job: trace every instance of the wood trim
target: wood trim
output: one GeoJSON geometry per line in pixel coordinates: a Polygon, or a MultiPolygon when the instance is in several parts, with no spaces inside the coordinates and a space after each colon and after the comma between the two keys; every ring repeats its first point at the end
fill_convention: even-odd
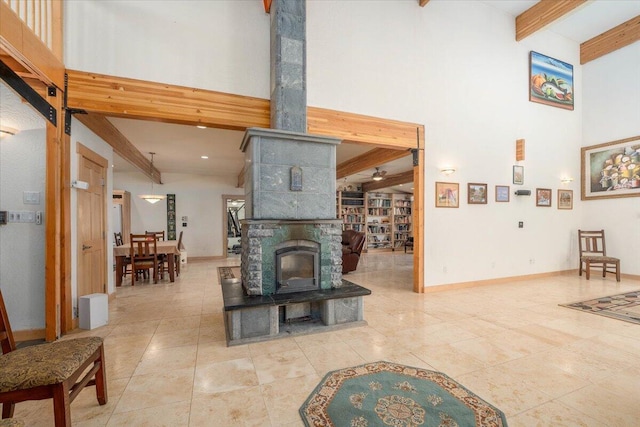
{"type": "Polygon", "coordinates": [[[410,149],[416,147],[416,129],[420,126],[419,124],[375,117],[314,107],[307,107],[307,114],[308,134],[325,135],[339,138],[345,142],[373,145],[384,148],[401,149],[410,149]]]}
{"type": "Polygon", "coordinates": [[[49,85],[54,85],[60,88],[64,88],[64,64],[54,54],[33,32],[4,1],[0,1],[0,49],[5,51],[37,78],[49,85]]]}
{"type": "Polygon", "coordinates": [[[584,64],[640,40],[640,15],[631,19],[591,39],[580,44],[580,63],[584,64]]]}
{"type": "Polygon", "coordinates": [[[87,114],[77,114],[73,116],[98,136],[107,142],[113,148],[114,152],[137,168],[141,172],[156,183],[161,185],[161,172],[154,166],[152,167],[150,160],[141,152],[103,115],[92,113],[87,114]]]}
{"type": "Polygon", "coordinates": [[[50,47],[52,52],[56,58],[63,62],[64,55],[63,30],[63,18],[64,14],[63,9],[63,1],[51,1],[51,30],[51,34],[52,34],[50,47]]]}
{"type": "Polygon", "coordinates": [[[272,0],[263,0],[263,2],[265,13],[270,13],[270,11],[272,4],[272,0]]]}
{"type": "MultiPolygon", "coordinates": [[[[103,157],[99,154],[77,141],[76,148],[76,153],[88,159],[104,168],[108,168],[109,164],[108,165],[108,160],[103,157]]],[[[111,203],[111,199],[112,195],[109,195],[109,204],[111,203]]],[[[105,187],[106,189],[106,182],[105,187]]]]}
{"type": "Polygon", "coordinates": [[[249,127],[270,128],[270,100],[179,86],[71,70],[67,70],[68,76],[68,107],[116,117],[132,118],[190,125],[203,125],[209,127],[238,130],[244,130],[249,127]]]}
{"type": "Polygon", "coordinates": [[[350,175],[370,169],[381,165],[407,156],[411,154],[411,152],[407,150],[403,150],[383,148],[376,148],[361,155],[343,162],[336,167],[336,179],[338,180],[350,175]]]}
{"type": "Polygon", "coordinates": [[[428,0],[419,0],[419,4],[421,8],[422,7],[426,6],[426,4],[430,1],[428,0]]]}
{"type": "MultiPolygon", "coordinates": [[[[71,137],[64,132],[66,115],[61,105],[58,115],[60,121],[58,125],[60,137],[60,181],[59,186],[60,190],[61,210],[61,259],[60,263],[61,267],[60,324],[61,333],[64,334],[73,329],[72,320],[71,273],[71,261],[72,257],[71,250],[71,185],[71,137]]],[[[59,98],[63,99],[63,93],[59,90],[59,98]]]]}
{"type": "MultiPolygon", "coordinates": [[[[68,70],[68,107],[109,116],[131,118],[191,125],[204,125],[210,127],[237,130],[245,130],[250,127],[270,128],[270,100],[199,89],[71,70],[68,70]]],[[[336,137],[344,141],[398,149],[407,149],[416,147],[415,134],[418,124],[313,107],[307,107],[308,133],[336,137]]]]}
{"type": "MultiPolygon", "coordinates": [[[[423,149],[417,150],[418,161],[418,165],[413,167],[413,172],[414,198],[412,215],[414,243],[413,262],[413,291],[417,293],[424,293],[424,249],[425,245],[424,238],[424,200],[425,202],[424,191],[425,185],[424,181],[425,177],[424,170],[425,154],[423,149]]],[[[419,136],[420,142],[420,146],[424,148],[424,127],[421,127],[421,131],[419,136]]]]}
{"type": "Polygon", "coordinates": [[[413,169],[407,171],[392,175],[386,176],[383,180],[379,181],[372,181],[366,182],[362,184],[362,188],[363,192],[367,192],[374,191],[380,189],[407,183],[413,182],[414,177],[414,173],[413,169]]]}
{"type": "Polygon", "coordinates": [[[19,342],[35,340],[45,339],[45,329],[32,329],[30,330],[13,331],[14,341],[19,342]]]}
{"type": "Polygon", "coordinates": [[[424,293],[430,293],[471,288],[489,285],[506,284],[516,281],[521,281],[551,277],[563,275],[577,274],[577,269],[572,270],[565,270],[550,272],[525,275],[482,280],[455,283],[442,285],[430,286],[424,288],[424,293]]]}
{"type": "Polygon", "coordinates": [[[540,30],[577,8],[584,4],[587,0],[540,0],[539,2],[516,17],[516,41],[520,41],[540,30]]]}
{"type": "MultiPolygon", "coordinates": [[[[63,250],[62,245],[68,243],[62,241],[62,202],[61,197],[62,193],[60,187],[63,163],[61,157],[61,133],[63,128],[60,126],[56,127],[46,120],[46,150],[45,183],[45,310],[45,339],[52,342],[61,336],[61,312],[63,308],[61,300],[61,281],[62,271],[61,264],[62,258],[61,254],[63,250]]],[[[56,104],[59,114],[63,112],[60,104],[61,96],[59,96],[56,104]]]]}

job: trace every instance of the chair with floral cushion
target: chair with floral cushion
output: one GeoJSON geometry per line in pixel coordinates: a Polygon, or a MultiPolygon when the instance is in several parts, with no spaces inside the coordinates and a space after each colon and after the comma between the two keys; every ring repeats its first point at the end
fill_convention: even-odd
{"type": "Polygon", "coordinates": [[[2,419],[12,418],[16,403],[31,400],[53,399],[54,423],[56,427],[71,427],[70,405],[84,387],[95,385],[98,403],[103,406],[108,402],[107,394],[106,373],[104,365],[104,350],[102,338],[92,337],[64,340],[16,349],[15,344],[3,298],[0,291],[0,343],[2,350],[0,357],[0,402],[2,406],[2,419]]]}

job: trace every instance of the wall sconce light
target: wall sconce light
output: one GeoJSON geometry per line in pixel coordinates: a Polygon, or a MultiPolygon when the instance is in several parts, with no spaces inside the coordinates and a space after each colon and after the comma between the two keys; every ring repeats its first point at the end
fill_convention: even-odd
{"type": "Polygon", "coordinates": [[[445,167],[440,170],[440,171],[442,174],[447,175],[447,176],[452,174],[456,172],[456,169],[452,167],[445,167]]]}
{"type": "Polygon", "coordinates": [[[569,177],[564,177],[562,178],[561,179],[561,183],[565,184],[569,184],[569,183],[573,182],[573,178],[569,177]]]}
{"type": "Polygon", "coordinates": [[[19,131],[19,130],[4,125],[0,125],[0,138],[7,136],[13,136],[20,132],[19,131]]]}

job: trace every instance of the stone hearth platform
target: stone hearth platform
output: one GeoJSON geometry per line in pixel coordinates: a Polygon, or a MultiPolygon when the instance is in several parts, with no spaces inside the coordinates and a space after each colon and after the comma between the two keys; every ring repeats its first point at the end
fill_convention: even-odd
{"type": "Polygon", "coordinates": [[[227,346],[264,341],[284,337],[314,333],[367,325],[363,318],[364,304],[363,297],[372,294],[370,290],[343,279],[341,288],[323,289],[294,293],[277,294],[266,296],[246,296],[241,283],[224,281],[221,285],[223,293],[227,346]],[[297,312],[301,308],[309,314],[299,319],[285,320],[287,311],[297,312]]]}

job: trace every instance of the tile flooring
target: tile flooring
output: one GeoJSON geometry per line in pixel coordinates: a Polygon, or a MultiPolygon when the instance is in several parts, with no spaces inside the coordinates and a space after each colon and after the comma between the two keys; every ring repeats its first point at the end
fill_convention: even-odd
{"type": "MultiPolygon", "coordinates": [[[[558,304],[640,288],[639,281],[592,278],[589,282],[575,275],[555,277],[418,295],[411,291],[411,255],[389,253],[381,255],[366,254],[356,272],[348,274],[347,279],[370,288],[374,293],[365,298],[365,318],[370,326],[227,348],[225,344],[221,294],[216,267],[223,265],[238,265],[239,259],[189,263],[175,283],[144,284],[119,288],[116,300],[110,304],[110,325],[68,336],[95,334],[105,338],[109,401],[106,406],[98,406],[93,388],[85,389],[72,405],[73,426],[302,426],[297,410],[327,371],[381,359],[444,372],[505,412],[510,426],[637,426],[640,419],[640,326],[557,306],[558,304]]],[[[17,404],[16,416],[25,418],[29,426],[52,426],[51,400],[17,404]]]]}

